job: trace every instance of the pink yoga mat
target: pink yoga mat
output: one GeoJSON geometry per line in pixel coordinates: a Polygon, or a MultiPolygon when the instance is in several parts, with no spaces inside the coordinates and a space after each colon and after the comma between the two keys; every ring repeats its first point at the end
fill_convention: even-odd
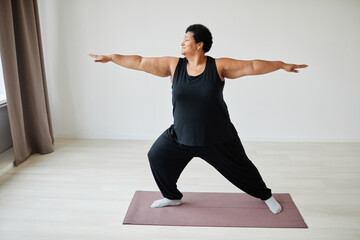
{"type": "Polygon", "coordinates": [[[148,225],[188,226],[227,227],[246,227],[269,228],[308,228],[292,199],[290,194],[284,193],[272,194],[282,206],[282,212],[276,215],[271,212],[262,200],[253,197],[245,193],[219,193],[197,192],[183,192],[184,196],[182,200],[182,205],[160,208],[152,208],[150,207],[154,200],[163,198],[160,192],[148,191],[136,191],[122,224],[148,225]]]}

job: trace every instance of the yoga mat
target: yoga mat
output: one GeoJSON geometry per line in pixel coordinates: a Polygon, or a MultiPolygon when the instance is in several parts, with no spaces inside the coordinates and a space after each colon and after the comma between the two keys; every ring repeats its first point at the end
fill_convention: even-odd
{"type": "Polygon", "coordinates": [[[272,194],[282,206],[283,209],[281,213],[274,215],[268,208],[264,202],[245,193],[220,193],[198,192],[183,192],[182,205],[159,208],[152,208],[150,207],[154,200],[163,198],[160,192],[150,191],[136,191],[122,224],[148,225],[187,226],[226,227],[244,227],[267,228],[308,228],[292,199],[290,194],[284,193],[272,194]]]}

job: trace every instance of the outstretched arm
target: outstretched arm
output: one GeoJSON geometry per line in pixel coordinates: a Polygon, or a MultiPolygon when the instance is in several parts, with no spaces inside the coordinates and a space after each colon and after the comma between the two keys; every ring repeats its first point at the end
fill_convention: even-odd
{"type": "Polygon", "coordinates": [[[289,72],[293,72],[298,73],[297,68],[305,68],[309,65],[301,64],[303,65],[289,64],[285,63],[281,61],[276,61],[254,60],[247,61],[243,60],[239,60],[228,58],[220,58],[215,60],[217,65],[218,71],[221,75],[220,77],[233,79],[248,75],[257,75],[269,73],[281,69],[283,69],[289,72]]]}
{"type": "Polygon", "coordinates": [[[178,58],[174,57],[152,57],[152,58],[135,55],[122,55],[118,54],[106,55],[101,55],[89,54],[89,56],[95,58],[94,62],[98,62],[105,63],[111,61],[123,67],[136,70],[147,72],[151,74],[163,77],[171,76],[175,70],[177,62],[178,62],[178,58]]]}

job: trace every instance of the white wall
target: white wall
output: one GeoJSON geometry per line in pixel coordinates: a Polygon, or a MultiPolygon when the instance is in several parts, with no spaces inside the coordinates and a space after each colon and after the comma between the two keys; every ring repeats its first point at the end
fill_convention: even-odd
{"type": "Polygon", "coordinates": [[[231,119],[243,140],[356,141],[360,140],[360,81],[358,68],[360,52],[360,1],[316,1],[312,0],[284,1],[230,1],[186,0],[180,1],[158,0],[147,1],[89,0],[38,0],[51,110],[56,138],[142,139],[155,139],[172,124],[171,83],[169,78],[161,78],[144,73],[126,69],[112,63],[105,64],[95,63],[86,53],[105,54],[137,54],[145,56],[180,56],[180,44],[187,26],[194,23],[201,23],[209,27],[215,41],[209,55],[216,57],[229,57],[247,60],[253,59],[276,60],[299,64],[305,63],[310,66],[296,74],[281,70],[268,74],[226,80],[224,94],[229,110],[231,119]]]}

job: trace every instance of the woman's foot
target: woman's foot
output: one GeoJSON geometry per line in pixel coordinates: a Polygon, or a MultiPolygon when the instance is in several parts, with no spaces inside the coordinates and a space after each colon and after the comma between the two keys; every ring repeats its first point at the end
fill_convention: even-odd
{"type": "Polygon", "coordinates": [[[266,205],[268,206],[272,213],[277,214],[281,212],[282,211],[282,207],[281,206],[273,196],[272,195],[269,199],[265,200],[266,205]]]}
{"type": "Polygon", "coordinates": [[[165,198],[162,199],[154,201],[152,205],[151,204],[151,208],[159,208],[169,206],[177,206],[181,204],[181,200],[172,200],[165,198]]]}

